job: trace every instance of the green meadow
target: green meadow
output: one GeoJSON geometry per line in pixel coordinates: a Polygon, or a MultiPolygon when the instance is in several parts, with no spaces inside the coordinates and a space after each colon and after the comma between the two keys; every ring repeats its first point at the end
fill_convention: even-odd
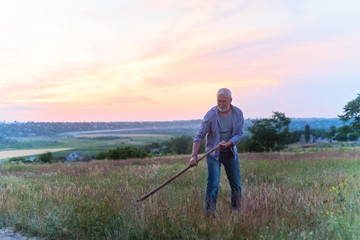
{"type": "Polygon", "coordinates": [[[189,156],[173,156],[144,159],[133,159],[118,161],[93,161],[86,163],[24,164],[12,164],[0,165],[0,227],[11,226],[22,232],[47,239],[355,239],[360,239],[360,151],[326,150],[315,151],[262,153],[249,153],[239,154],[243,190],[241,212],[232,212],[230,206],[230,189],[224,172],[222,172],[217,209],[217,217],[213,219],[205,219],[203,211],[207,172],[205,160],[143,202],[135,203],[137,198],[150,191],[187,166],[189,156]]]}

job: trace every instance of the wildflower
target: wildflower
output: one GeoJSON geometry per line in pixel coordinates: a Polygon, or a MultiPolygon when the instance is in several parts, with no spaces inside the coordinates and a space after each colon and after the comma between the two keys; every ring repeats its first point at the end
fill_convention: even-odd
{"type": "Polygon", "coordinates": [[[282,218],[282,221],[285,221],[285,218],[282,218]]]}
{"type": "Polygon", "coordinates": [[[332,190],[335,191],[337,189],[333,186],[332,185],[332,190]]]}
{"type": "Polygon", "coordinates": [[[326,214],[329,215],[329,211],[327,210],[326,209],[326,214]]]}

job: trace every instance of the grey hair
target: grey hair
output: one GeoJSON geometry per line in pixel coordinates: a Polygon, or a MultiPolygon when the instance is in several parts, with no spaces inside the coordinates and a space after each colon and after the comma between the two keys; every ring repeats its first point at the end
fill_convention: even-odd
{"type": "Polygon", "coordinates": [[[232,97],[231,91],[227,88],[222,88],[218,90],[217,95],[218,96],[222,94],[227,94],[229,98],[233,98],[232,97]]]}

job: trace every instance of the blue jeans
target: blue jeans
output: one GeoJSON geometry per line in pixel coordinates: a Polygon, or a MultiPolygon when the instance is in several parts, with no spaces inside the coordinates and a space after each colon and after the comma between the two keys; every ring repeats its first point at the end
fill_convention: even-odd
{"type": "Polygon", "coordinates": [[[216,207],[216,203],[220,178],[221,163],[223,164],[226,172],[227,176],[231,189],[231,203],[233,210],[240,210],[241,194],[241,184],[239,164],[238,157],[233,155],[232,152],[220,152],[219,161],[210,156],[207,156],[208,178],[206,193],[205,202],[205,213],[215,213],[216,207]]]}

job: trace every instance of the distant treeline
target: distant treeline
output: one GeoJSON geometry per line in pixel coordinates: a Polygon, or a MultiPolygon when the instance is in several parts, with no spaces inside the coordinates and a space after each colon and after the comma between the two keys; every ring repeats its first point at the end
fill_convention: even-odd
{"type": "MultiPolygon", "coordinates": [[[[16,122],[6,123],[4,122],[0,123],[0,136],[7,137],[26,137],[49,136],[53,136],[59,134],[64,134],[69,133],[70,136],[73,132],[108,130],[122,129],[121,133],[138,133],[161,134],[194,135],[201,124],[201,120],[188,120],[184,121],[133,122],[24,122],[26,123],[16,122]]],[[[323,129],[328,130],[332,126],[338,127],[342,126],[342,122],[336,118],[291,118],[291,122],[289,126],[289,131],[303,130],[305,125],[309,125],[312,129],[323,129]]],[[[252,125],[252,119],[246,119],[244,124],[245,134],[248,127],[252,125]]]]}

